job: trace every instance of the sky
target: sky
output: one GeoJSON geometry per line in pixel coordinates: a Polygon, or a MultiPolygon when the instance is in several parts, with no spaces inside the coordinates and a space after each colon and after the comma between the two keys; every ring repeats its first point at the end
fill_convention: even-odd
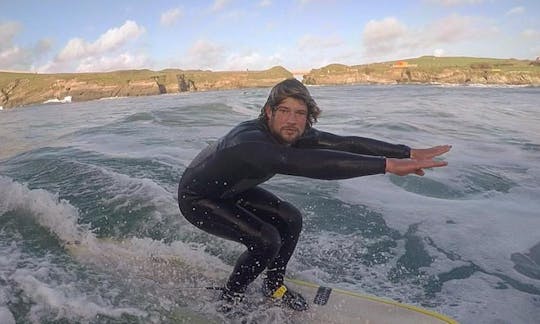
{"type": "Polygon", "coordinates": [[[334,63],[353,65],[404,59],[426,55],[534,59],[540,55],[540,1],[468,0],[367,1],[353,0],[261,0],[155,1],[95,0],[91,1],[63,0],[0,0],[0,71],[28,71],[42,73],[107,71],[129,69],[145,69],[159,70],[167,68],[218,70],[263,70],[279,65],[291,71],[307,71],[334,63]]]}

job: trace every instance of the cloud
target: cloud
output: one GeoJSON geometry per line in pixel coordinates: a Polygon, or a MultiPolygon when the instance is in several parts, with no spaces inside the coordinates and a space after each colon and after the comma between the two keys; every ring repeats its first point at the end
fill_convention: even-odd
{"type": "Polygon", "coordinates": [[[24,56],[23,51],[17,46],[13,46],[0,51],[0,69],[16,69],[16,67],[21,61],[21,56],[24,56]]]}
{"type": "Polygon", "coordinates": [[[107,71],[131,69],[138,69],[148,67],[150,62],[146,56],[141,54],[135,55],[128,53],[123,53],[119,55],[110,56],[88,57],[82,60],[78,66],[76,72],[92,72],[107,71]]]}
{"type": "Polygon", "coordinates": [[[2,51],[12,47],[14,37],[19,33],[22,27],[20,23],[16,22],[8,22],[4,23],[0,23],[0,51],[2,51]]]}
{"type": "Polygon", "coordinates": [[[423,55],[427,52],[431,53],[436,48],[438,48],[442,45],[450,45],[472,40],[487,38],[496,33],[496,30],[487,26],[484,20],[478,18],[456,15],[454,14],[433,22],[419,29],[411,29],[393,17],[386,18],[382,20],[373,20],[367,23],[363,32],[363,43],[365,54],[369,57],[375,57],[415,55],[423,55]]]}
{"type": "Polygon", "coordinates": [[[178,8],[174,8],[162,13],[160,20],[161,25],[166,26],[171,26],[175,24],[183,15],[182,11],[178,8]]]}
{"type": "Polygon", "coordinates": [[[525,8],[523,6],[519,6],[511,9],[507,12],[506,11],[506,15],[516,15],[523,14],[525,12],[525,8]]]}
{"type": "Polygon", "coordinates": [[[15,67],[20,61],[22,53],[22,49],[18,46],[14,45],[13,42],[14,37],[18,34],[21,28],[20,24],[16,22],[9,22],[5,23],[0,23],[0,69],[14,69],[15,67]]]}
{"type": "MultiPolygon", "coordinates": [[[[129,42],[135,40],[145,33],[145,28],[128,19],[122,26],[111,28],[98,37],[95,41],[91,42],[81,38],[74,38],[70,39],[61,51],[53,60],[35,69],[39,72],[55,73],[58,72],[82,72],[105,71],[124,69],[131,69],[147,67],[149,60],[144,54],[135,54],[126,52],[125,48],[129,42]],[[125,52],[120,53],[121,49],[125,52]]],[[[47,45],[43,42],[42,46],[47,45]]]]}
{"type": "Polygon", "coordinates": [[[366,51],[369,54],[376,54],[381,52],[385,53],[393,51],[398,46],[408,37],[409,32],[406,26],[393,17],[389,17],[379,21],[375,20],[370,20],[366,25],[363,32],[363,40],[366,51]]]}
{"type": "Polygon", "coordinates": [[[188,49],[186,57],[184,61],[185,65],[189,68],[202,69],[214,69],[222,65],[225,56],[224,51],[225,53],[224,47],[218,44],[205,40],[199,40],[194,43],[192,47],[188,49]]]}
{"type": "Polygon", "coordinates": [[[215,0],[211,8],[211,10],[215,12],[223,10],[227,5],[230,1],[231,0],[215,0]]]}
{"type": "Polygon", "coordinates": [[[272,5],[272,1],[270,0],[264,0],[260,1],[258,5],[261,7],[267,7],[272,5]]]}
{"type": "Polygon", "coordinates": [[[430,2],[441,5],[446,6],[453,6],[468,5],[472,5],[479,4],[485,2],[485,0],[427,0],[430,2]]]}
{"type": "Polygon", "coordinates": [[[299,39],[298,44],[298,49],[302,51],[308,50],[319,49],[328,49],[338,47],[343,45],[344,41],[339,37],[334,36],[328,37],[324,37],[309,35],[305,35],[299,39]]]}
{"type": "Polygon", "coordinates": [[[540,30],[532,29],[527,29],[522,32],[522,35],[527,38],[538,39],[540,39],[540,30]]]}
{"type": "Polygon", "coordinates": [[[443,49],[438,48],[433,51],[433,56],[437,57],[441,57],[444,56],[445,52],[445,50],[443,49]]]}
{"type": "Polygon", "coordinates": [[[14,44],[14,39],[23,29],[21,24],[17,22],[7,22],[5,23],[0,23],[0,69],[7,70],[15,70],[26,71],[30,70],[34,61],[39,59],[48,53],[51,48],[51,41],[44,39],[38,41],[33,45],[26,47],[14,44]]]}
{"type": "Polygon", "coordinates": [[[450,15],[429,25],[424,29],[425,31],[422,35],[428,43],[452,43],[476,37],[480,31],[474,26],[475,23],[473,19],[474,18],[456,15],[450,15]]]}
{"type": "Polygon", "coordinates": [[[234,53],[228,56],[225,66],[224,66],[226,70],[247,70],[245,69],[254,70],[262,70],[270,68],[270,67],[282,64],[283,60],[281,55],[277,54],[271,55],[264,55],[264,56],[257,52],[247,52],[243,54],[234,53]]]}
{"type": "Polygon", "coordinates": [[[80,38],[71,39],[57,57],[57,60],[62,61],[69,61],[78,59],[82,59],[89,56],[93,56],[119,49],[132,39],[135,39],[145,32],[144,27],[139,27],[135,21],[127,20],[122,26],[109,29],[96,40],[92,44],[80,38]]]}
{"type": "Polygon", "coordinates": [[[278,53],[273,54],[263,53],[249,49],[242,51],[233,50],[219,43],[204,39],[199,39],[186,51],[185,55],[181,55],[182,59],[171,62],[173,64],[181,68],[194,69],[211,70],[215,71],[220,70],[231,70],[242,71],[247,69],[252,70],[263,70],[283,63],[283,57],[278,53]]]}

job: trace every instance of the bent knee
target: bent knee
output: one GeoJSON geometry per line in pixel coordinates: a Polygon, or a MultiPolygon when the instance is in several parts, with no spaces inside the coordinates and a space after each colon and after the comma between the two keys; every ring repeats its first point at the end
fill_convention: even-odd
{"type": "Polygon", "coordinates": [[[260,236],[258,240],[258,247],[263,250],[265,255],[266,255],[271,259],[275,257],[278,253],[281,247],[282,241],[281,236],[278,230],[273,226],[269,224],[264,224],[261,228],[260,232],[260,236]]]}
{"type": "Polygon", "coordinates": [[[302,230],[302,215],[296,207],[289,203],[284,201],[280,205],[279,211],[285,221],[286,221],[291,232],[298,233],[302,230]]]}

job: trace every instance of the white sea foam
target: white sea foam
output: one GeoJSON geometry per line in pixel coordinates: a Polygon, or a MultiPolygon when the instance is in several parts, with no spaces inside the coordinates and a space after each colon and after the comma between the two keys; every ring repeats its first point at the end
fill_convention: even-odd
{"type": "Polygon", "coordinates": [[[240,114],[254,118],[258,115],[259,112],[257,111],[252,110],[240,105],[232,105],[232,110],[240,114]]]}
{"type": "Polygon", "coordinates": [[[13,315],[7,306],[7,302],[8,302],[7,298],[4,292],[4,288],[0,286],[0,323],[5,324],[16,324],[15,319],[13,315]]]}
{"type": "Polygon", "coordinates": [[[62,99],[56,99],[58,98],[53,99],[50,99],[43,102],[44,104],[53,103],[71,103],[72,101],[72,96],[66,96],[62,99]]]}
{"type": "Polygon", "coordinates": [[[32,312],[36,314],[41,313],[44,309],[49,308],[54,309],[58,316],[71,319],[84,318],[88,319],[95,318],[96,315],[101,314],[108,315],[114,317],[119,317],[123,314],[131,314],[137,316],[144,316],[145,312],[139,310],[134,308],[117,308],[110,306],[102,306],[90,300],[85,296],[80,294],[80,292],[69,287],[53,287],[35,278],[32,272],[25,269],[18,269],[12,278],[26,294],[30,297],[37,303],[32,308],[32,312]]]}
{"type": "Polygon", "coordinates": [[[77,223],[78,215],[77,209],[64,200],[59,200],[58,197],[42,189],[37,189],[31,190],[26,186],[13,181],[9,178],[0,175],[0,215],[10,211],[17,210],[28,211],[39,224],[49,230],[64,242],[79,241],[89,238],[93,235],[77,223]]]}

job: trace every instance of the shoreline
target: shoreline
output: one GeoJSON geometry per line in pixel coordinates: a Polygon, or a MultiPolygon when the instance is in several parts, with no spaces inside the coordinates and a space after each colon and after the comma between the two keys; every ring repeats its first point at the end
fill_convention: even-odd
{"type": "Polygon", "coordinates": [[[88,73],[69,73],[47,74],[4,72],[0,71],[0,107],[6,110],[50,102],[72,101],[77,102],[108,98],[141,96],[208,91],[260,88],[268,88],[287,78],[297,78],[307,86],[381,85],[417,85],[451,87],[461,86],[468,87],[496,87],[500,88],[521,87],[540,87],[540,61],[460,57],[442,57],[425,56],[406,60],[349,66],[341,64],[331,64],[322,68],[314,69],[303,75],[298,71],[291,72],[283,67],[277,66],[261,71],[222,71],[165,69],[160,71],[144,70],[125,70],[110,72],[88,73]]]}
{"type": "MultiPolygon", "coordinates": [[[[305,85],[309,88],[328,87],[380,86],[381,87],[404,86],[423,86],[430,87],[453,88],[465,88],[494,89],[501,88],[506,89],[529,88],[540,88],[540,85],[527,84],[523,85],[507,84],[473,84],[451,83],[397,83],[358,83],[336,84],[329,84],[305,85]]],[[[131,96],[103,97],[85,100],[73,100],[51,99],[41,102],[32,103],[25,105],[8,108],[7,109],[0,106],[0,111],[6,111],[30,107],[53,105],[59,104],[64,105],[68,105],[72,103],[98,101],[104,101],[124,99],[136,97],[167,96],[171,96],[211,92],[229,91],[255,89],[261,89],[261,87],[243,87],[241,88],[219,89],[203,90],[186,92],[182,92],[162,94],[154,94],[131,96]]]]}

